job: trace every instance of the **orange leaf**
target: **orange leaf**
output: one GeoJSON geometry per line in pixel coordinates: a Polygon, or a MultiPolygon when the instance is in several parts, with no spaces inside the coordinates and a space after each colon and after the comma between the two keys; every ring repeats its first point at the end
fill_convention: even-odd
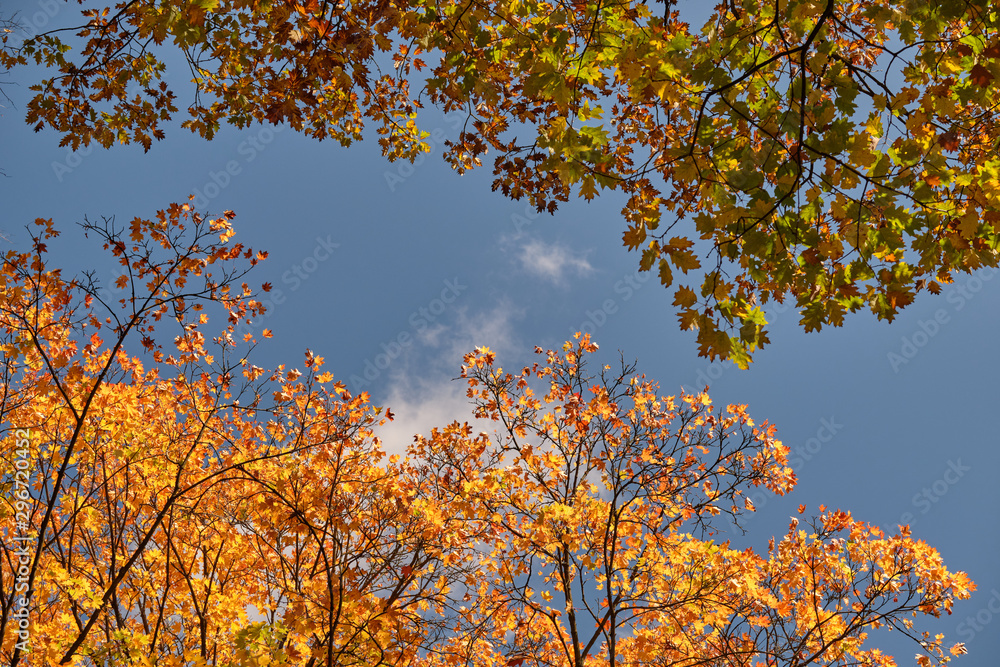
{"type": "Polygon", "coordinates": [[[645,228],[640,226],[641,227],[630,227],[623,235],[624,244],[630,249],[638,248],[646,238],[646,232],[645,228]]]}
{"type": "Polygon", "coordinates": [[[697,296],[693,290],[686,286],[682,286],[677,289],[673,302],[673,305],[688,308],[692,307],[697,301],[697,296]]]}

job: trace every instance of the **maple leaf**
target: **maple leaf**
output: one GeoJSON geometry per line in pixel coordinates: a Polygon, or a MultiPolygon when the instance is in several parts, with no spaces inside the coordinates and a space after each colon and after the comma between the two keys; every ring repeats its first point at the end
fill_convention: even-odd
{"type": "Polygon", "coordinates": [[[669,256],[672,262],[685,273],[698,268],[702,265],[696,256],[690,251],[686,249],[677,249],[669,252],[669,256]]]}
{"type": "Polygon", "coordinates": [[[693,290],[686,286],[680,286],[677,290],[672,304],[685,308],[691,308],[697,301],[697,296],[693,290]]]}
{"type": "Polygon", "coordinates": [[[666,259],[661,259],[659,265],[659,276],[661,284],[668,286],[671,284],[673,279],[671,270],[669,264],[666,259]]]}
{"type": "Polygon", "coordinates": [[[677,315],[680,323],[680,328],[683,330],[697,329],[703,317],[694,309],[684,309],[677,315]]]}
{"type": "MultiPolygon", "coordinates": [[[[681,654],[693,622],[719,639],[697,645],[698,660],[730,665],[746,657],[744,616],[762,620],[767,609],[789,620],[754,626],[771,651],[791,655],[836,621],[866,632],[878,623],[907,623],[914,612],[935,616],[975,587],[964,574],[947,571],[936,552],[904,533],[888,542],[881,534],[821,505],[810,536],[793,519],[787,536],[765,556],[700,537],[718,515],[754,509],[747,491],[761,485],[784,494],[796,481],[772,426],[753,421],[744,405],[716,409],[707,393],[658,397],[655,383],[621,360],[621,370],[589,365],[599,347],[581,332],[556,351],[537,348],[538,361],[517,374],[503,373],[488,347],[467,353],[461,371],[474,413],[512,436],[497,439],[457,421],[415,437],[406,457],[387,458],[373,429],[381,412],[364,393],[354,398],[325,373],[312,377],[324,359],[306,350],[306,374],[282,365],[266,371],[247,358],[238,363],[204,354],[206,316],[195,307],[225,307],[237,319],[254,308],[243,276],[254,255],[212,243],[217,230],[195,224],[190,240],[183,235],[190,208],[168,208],[159,227],[142,220],[143,237],[121,256],[136,273],[162,268],[167,284],[193,265],[218,264],[219,284],[202,294],[150,294],[158,282],[135,281],[136,305],[129,326],[108,329],[121,373],[105,374],[92,356],[106,343],[74,314],[88,294],[27,253],[9,254],[0,270],[0,332],[16,330],[34,355],[46,354],[47,364],[12,364],[6,386],[12,423],[33,423],[30,441],[47,466],[73,460],[72,478],[53,477],[38,525],[38,599],[32,598],[32,637],[55,648],[63,664],[131,646],[172,664],[201,664],[202,636],[208,632],[220,664],[300,664],[321,656],[324,665],[348,662],[411,664],[443,652],[468,665],[481,659],[571,665],[575,656],[607,654],[606,620],[634,627],[637,636],[618,643],[623,663],[681,654]],[[172,313],[182,327],[177,357],[154,356],[164,368],[148,370],[128,352],[134,344],[157,346],[156,322],[172,313]],[[815,599],[842,599],[854,589],[879,602],[900,590],[913,592],[910,600],[883,609],[875,622],[867,605],[845,606],[832,616],[801,614],[815,599]],[[203,631],[150,638],[143,619],[165,611],[193,614],[203,631]],[[580,609],[607,610],[592,629],[578,623],[575,637],[557,623],[531,623],[541,612],[551,619],[572,619],[580,609]],[[461,590],[463,627],[427,623],[434,614],[450,613],[461,590]],[[246,623],[247,605],[269,610],[277,597],[284,603],[263,622],[246,623]],[[229,391],[240,372],[254,386],[235,398],[229,391]],[[147,236],[176,228],[170,243],[145,245],[147,236]],[[677,611],[696,606],[695,620],[677,624],[677,611]],[[513,638],[531,651],[500,652],[513,638]],[[76,495],[82,484],[92,501],[82,509],[76,495]],[[94,604],[80,607],[80,591],[87,591],[94,604]],[[66,342],[90,340],[84,351],[66,342]],[[48,289],[30,289],[42,276],[48,289]],[[335,638],[352,637],[346,650],[335,638]]],[[[862,661],[854,635],[835,636],[816,656],[817,662],[862,661]]],[[[731,342],[706,314],[687,309],[715,354],[731,342]]],[[[0,565],[9,576],[18,546],[0,543],[0,565]]],[[[7,429],[4,445],[10,452],[24,446],[17,431],[7,429]]],[[[116,230],[87,226],[109,244],[116,230]]],[[[695,293],[678,288],[678,299],[686,304],[695,293]]],[[[217,341],[232,340],[233,321],[217,341]]]]}

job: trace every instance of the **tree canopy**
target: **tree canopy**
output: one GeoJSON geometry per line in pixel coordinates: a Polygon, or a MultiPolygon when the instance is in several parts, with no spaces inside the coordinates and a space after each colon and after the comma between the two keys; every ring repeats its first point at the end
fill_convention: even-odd
{"type": "Polygon", "coordinates": [[[83,225],[124,267],[122,299],[107,303],[98,282],[66,278],[46,261],[47,242],[59,232],[50,220],[36,220],[31,251],[8,250],[0,267],[0,349],[3,355],[0,450],[18,473],[5,482],[0,511],[7,532],[0,546],[0,654],[4,663],[163,666],[361,665],[402,667],[661,664],[688,667],[699,665],[894,665],[868,638],[878,628],[894,628],[919,643],[919,665],[943,665],[966,649],[915,625],[917,615],[939,616],[975,588],[964,573],[948,571],[936,551],[901,528],[891,536],[844,511],[821,508],[812,520],[795,518],[763,555],[718,541],[712,521],[754,511],[747,492],[761,485],[783,495],[796,481],[773,425],[753,421],[745,404],[716,408],[706,393],[660,396],[657,385],[627,365],[590,370],[598,348],[584,335],[556,350],[538,349],[535,364],[506,374],[488,348],[467,353],[460,373],[477,416],[493,425],[492,433],[455,421],[416,438],[405,456],[386,457],[374,430],[393,414],[371,405],[367,394],[353,395],[308,351],[302,368],[260,368],[253,363],[258,340],[234,338],[237,326],[260,311],[245,273],[266,255],[233,242],[232,214],[206,219],[184,203],[121,227],[110,221],[83,225]],[[30,641],[25,640],[22,609],[30,616],[30,641]]]}
{"type": "MultiPolygon", "coordinates": [[[[269,282],[253,289],[247,273],[268,255],[235,242],[232,211],[212,217],[183,202],[121,226],[111,219],[82,226],[122,267],[117,301],[92,277],[68,278],[48,261],[47,246],[59,232],[52,220],[36,219],[29,248],[4,252],[0,266],[0,452],[11,470],[0,495],[0,657],[5,663],[144,666],[597,667],[620,665],[789,667],[897,664],[874,644],[888,628],[914,640],[920,667],[945,666],[965,645],[947,643],[933,622],[976,588],[964,572],[948,570],[937,551],[901,526],[891,534],[840,509],[802,507],[765,550],[737,549],[718,528],[754,512],[753,489],[787,494],[797,481],[773,424],[756,421],[745,404],[716,407],[707,392],[666,395],[633,364],[601,365],[596,344],[581,333],[522,369],[504,372],[490,348],[471,349],[458,372],[479,422],[453,421],[414,438],[404,454],[388,456],[377,432],[393,414],[334,378],[321,356],[307,350],[301,366],[259,367],[254,360],[271,333],[239,335],[261,313],[269,282]]],[[[210,140],[224,125],[285,124],[311,137],[350,144],[374,129],[386,157],[412,160],[430,148],[417,112],[432,105],[466,120],[442,157],[460,173],[493,159],[494,188],[543,210],[608,191],[625,194],[623,243],[671,290],[682,329],[697,329],[701,354],[746,365],[766,339],[766,303],[793,299],[807,330],[842,324],[847,313],[866,308],[888,320],[922,290],[936,292],[957,273],[997,264],[998,131],[994,111],[1000,51],[996,12],[988,2],[724,2],[699,24],[670,2],[663,14],[641,2],[128,0],[112,6],[82,0],[83,24],[58,26],[17,43],[5,32],[0,65],[15,72],[44,67],[26,116],[36,130],[55,129],[66,147],[138,143],[149,151],[184,105],[183,126],[210,140]],[[164,68],[179,53],[192,70],[193,90],[170,90],[164,68]]]]}
{"type": "Polygon", "coordinates": [[[998,173],[997,77],[1000,73],[1000,25],[996,8],[989,1],[726,0],[701,24],[672,2],[663,13],[641,2],[475,2],[464,0],[361,1],[357,2],[209,0],[169,3],[132,0],[112,6],[83,1],[85,21],[72,38],[55,29],[3,51],[3,65],[13,68],[34,61],[50,69],[27,110],[28,122],[60,131],[65,146],[138,142],[148,149],[178,109],[176,94],[162,80],[165,60],[179,48],[191,68],[196,91],[186,100],[185,127],[210,139],[223,124],[284,123],[317,139],[356,142],[371,125],[386,156],[411,159],[429,148],[415,118],[424,105],[465,112],[468,121],[443,156],[461,173],[492,154],[496,189],[548,211],[575,195],[590,199],[605,189],[625,193],[623,241],[672,293],[681,328],[696,329],[701,355],[728,357],[743,366],[767,339],[764,308],[769,301],[793,300],[806,331],[841,325],[848,313],[864,309],[889,320],[923,289],[935,293],[957,273],[997,265],[998,173]]]}

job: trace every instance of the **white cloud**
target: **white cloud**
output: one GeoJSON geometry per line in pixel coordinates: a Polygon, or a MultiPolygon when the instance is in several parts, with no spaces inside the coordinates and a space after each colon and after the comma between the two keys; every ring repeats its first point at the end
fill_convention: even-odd
{"type": "Polygon", "coordinates": [[[386,394],[377,403],[392,409],[394,420],[383,425],[376,432],[381,439],[383,449],[390,454],[403,454],[415,434],[429,435],[433,427],[443,427],[455,421],[469,421],[475,430],[492,432],[495,425],[487,420],[476,420],[473,416],[473,408],[465,394],[468,386],[465,381],[451,379],[458,376],[464,355],[478,347],[489,347],[507,367],[523,357],[527,351],[521,348],[514,333],[513,321],[522,317],[524,312],[505,301],[490,310],[469,315],[468,309],[458,310],[455,321],[437,329],[434,336],[421,340],[426,346],[412,351],[390,372],[386,394]]]}
{"type": "Polygon", "coordinates": [[[440,323],[435,324],[417,331],[415,335],[417,339],[422,345],[436,347],[439,343],[439,337],[447,331],[448,327],[440,323]]]}
{"type": "MultiPolygon", "coordinates": [[[[533,349],[522,345],[514,332],[514,322],[524,316],[524,311],[505,301],[491,310],[470,314],[466,308],[458,312],[454,322],[443,326],[437,333],[433,342],[415,350],[390,374],[386,395],[377,403],[392,410],[395,418],[375,430],[387,454],[404,454],[416,435],[429,436],[433,428],[442,428],[456,421],[469,423],[473,433],[488,432],[497,442],[503,429],[498,422],[474,417],[472,404],[466,395],[468,385],[465,380],[457,379],[464,355],[478,347],[488,346],[496,355],[496,364],[514,373],[537,359],[533,349]]],[[[588,480],[596,485],[602,494],[606,493],[601,473],[595,470],[590,473],[588,480]]],[[[537,451],[546,451],[550,446],[530,434],[521,440],[532,443],[537,451]]]]}
{"type": "MultiPolygon", "coordinates": [[[[433,380],[421,380],[418,387],[394,385],[383,403],[392,410],[395,419],[378,428],[376,432],[382,443],[382,447],[388,454],[404,454],[416,434],[428,436],[433,428],[441,428],[454,421],[473,423],[472,407],[464,393],[466,384],[440,377],[433,380]]],[[[490,430],[485,425],[473,427],[479,430],[490,430]]]]}
{"type": "Polygon", "coordinates": [[[508,300],[504,300],[489,311],[480,312],[470,315],[467,309],[460,310],[446,340],[450,350],[440,359],[446,364],[460,363],[463,356],[475,348],[484,346],[501,355],[522,355],[526,352],[518,342],[514,329],[514,321],[524,317],[524,309],[516,306],[508,300]]]}
{"type": "Polygon", "coordinates": [[[525,271],[530,274],[549,281],[561,287],[566,284],[568,275],[584,276],[592,273],[594,269],[586,257],[576,253],[571,249],[558,243],[548,243],[535,239],[522,244],[518,258],[525,271]]]}

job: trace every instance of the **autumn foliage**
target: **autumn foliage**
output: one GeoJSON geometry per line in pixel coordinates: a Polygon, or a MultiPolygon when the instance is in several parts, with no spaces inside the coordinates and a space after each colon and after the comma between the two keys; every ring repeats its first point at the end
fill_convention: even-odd
{"type": "Polygon", "coordinates": [[[179,48],[193,70],[195,91],[183,91],[186,127],[210,139],[223,124],[284,123],[313,137],[351,143],[372,125],[387,157],[411,159],[430,148],[415,120],[424,103],[468,115],[461,133],[443,155],[459,172],[476,167],[492,152],[496,189],[550,211],[573,195],[592,199],[604,189],[625,193],[623,241],[672,293],[681,328],[697,330],[700,353],[745,365],[767,340],[765,308],[769,301],[793,300],[806,331],[843,323],[847,314],[864,309],[889,320],[923,289],[936,293],[958,273],[998,264],[1000,158],[996,154],[1000,60],[1000,15],[988,0],[925,2],[805,0],[725,0],[703,21],[668,1],[665,14],[647,2],[468,2],[464,0],[249,2],[244,0],[132,1],[111,5],[83,0],[84,23],[73,38],[56,29],[1,52],[0,65],[15,69],[33,61],[48,68],[26,113],[29,124],[61,132],[63,145],[139,143],[149,149],[177,110],[177,93],[162,80],[170,47],[179,48]]]}
{"type": "Polygon", "coordinates": [[[719,531],[753,508],[747,491],[761,484],[783,495],[796,483],[773,426],[753,420],[743,404],[717,409],[705,393],[661,397],[657,386],[629,367],[590,369],[597,347],[585,335],[555,351],[539,349],[536,364],[507,374],[484,347],[467,354],[461,374],[477,416],[493,423],[492,433],[456,422],[415,438],[406,457],[385,457],[376,433],[384,413],[334,380],[319,357],[307,351],[301,368],[259,369],[252,360],[258,340],[232,338],[238,324],[261,310],[244,274],[265,255],[233,242],[232,214],[207,220],[184,204],[120,228],[109,222],[84,226],[123,266],[124,299],[104,303],[96,280],[67,278],[46,263],[46,246],[58,233],[51,221],[37,220],[30,252],[8,251],[0,271],[0,347],[4,356],[1,451],[10,470],[25,430],[31,471],[29,595],[11,585],[21,564],[12,537],[16,513],[11,493],[0,504],[0,579],[0,657],[5,664],[399,666],[800,665],[894,665],[866,640],[870,631],[889,626],[917,639],[923,665],[948,662],[942,636],[915,629],[914,616],[943,614],[975,588],[963,573],[946,570],[935,550],[901,531],[889,536],[844,512],[822,509],[814,519],[795,519],[764,555],[734,548],[719,531]],[[30,598],[30,652],[20,651],[12,608],[20,595],[30,598]]]}

